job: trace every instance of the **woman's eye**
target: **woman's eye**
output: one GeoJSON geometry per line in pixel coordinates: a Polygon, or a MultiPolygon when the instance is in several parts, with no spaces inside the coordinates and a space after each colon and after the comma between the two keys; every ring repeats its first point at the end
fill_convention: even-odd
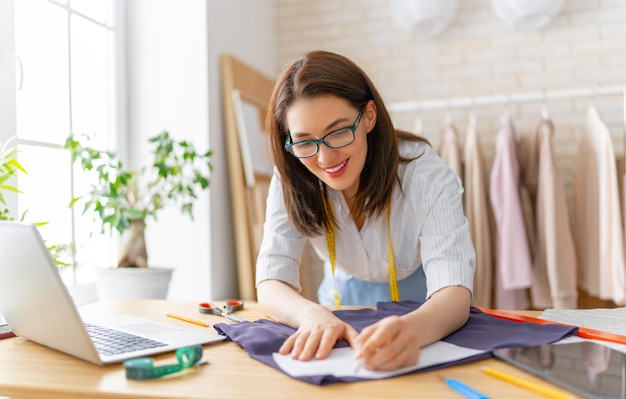
{"type": "Polygon", "coordinates": [[[306,142],[301,142],[295,143],[300,149],[304,149],[312,147],[315,145],[314,143],[309,141],[304,141],[306,142]]]}
{"type": "Polygon", "coordinates": [[[345,129],[338,130],[334,132],[333,132],[331,136],[335,138],[339,138],[344,136],[350,133],[350,129],[345,128],[345,129]]]}

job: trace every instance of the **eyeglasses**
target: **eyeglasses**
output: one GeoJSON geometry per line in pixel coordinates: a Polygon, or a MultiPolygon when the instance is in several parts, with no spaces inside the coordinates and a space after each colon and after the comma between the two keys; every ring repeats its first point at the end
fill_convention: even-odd
{"type": "Polygon", "coordinates": [[[285,143],[284,148],[289,152],[298,158],[308,158],[317,154],[321,143],[323,143],[330,148],[336,149],[344,147],[354,142],[355,138],[355,130],[357,129],[363,114],[365,108],[363,106],[353,125],[341,128],[333,131],[327,134],[323,137],[319,139],[314,139],[304,140],[292,143],[290,134],[288,134],[285,143]]]}

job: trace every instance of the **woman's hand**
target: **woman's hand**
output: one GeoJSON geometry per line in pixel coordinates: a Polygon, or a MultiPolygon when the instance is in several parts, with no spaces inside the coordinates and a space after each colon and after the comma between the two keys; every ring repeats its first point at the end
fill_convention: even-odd
{"type": "Polygon", "coordinates": [[[343,339],[347,341],[352,347],[358,334],[354,328],[348,324],[340,320],[325,308],[320,307],[317,309],[313,309],[295,333],[288,338],[283,344],[279,350],[279,354],[286,354],[291,353],[292,358],[305,361],[313,359],[324,359],[329,355],[336,342],[343,339]]]}
{"type": "Polygon", "coordinates": [[[364,364],[367,369],[378,370],[394,370],[403,367],[411,366],[416,364],[419,357],[420,347],[415,331],[407,322],[404,318],[397,316],[391,316],[383,319],[378,322],[363,329],[361,334],[354,340],[357,357],[364,360],[364,364]]]}
{"type": "Polygon", "coordinates": [[[257,290],[258,302],[269,317],[284,324],[297,328],[296,332],[285,341],[279,350],[281,354],[291,353],[292,358],[300,360],[323,359],[327,357],[337,341],[345,339],[352,347],[358,334],[354,328],[340,320],[327,308],[302,297],[294,288],[277,280],[265,280],[258,285],[257,290]]]}
{"type": "Polygon", "coordinates": [[[354,341],[354,347],[357,358],[364,358],[366,368],[380,370],[392,370],[417,364],[420,353],[420,348],[439,340],[460,328],[467,320],[469,316],[471,294],[466,288],[458,286],[448,286],[436,292],[422,305],[417,309],[402,316],[391,316],[383,319],[363,329],[360,334],[354,341]]]}

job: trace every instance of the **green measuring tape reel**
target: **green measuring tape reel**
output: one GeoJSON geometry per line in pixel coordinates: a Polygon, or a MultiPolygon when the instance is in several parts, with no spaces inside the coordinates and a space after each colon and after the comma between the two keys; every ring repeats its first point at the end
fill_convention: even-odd
{"type": "Polygon", "coordinates": [[[149,357],[138,358],[125,361],[123,364],[125,368],[127,379],[136,380],[146,380],[159,378],[168,375],[176,373],[197,365],[201,362],[203,350],[201,345],[195,345],[180,348],[175,352],[178,360],[178,364],[171,364],[160,366],[154,366],[154,359],[149,357]]]}

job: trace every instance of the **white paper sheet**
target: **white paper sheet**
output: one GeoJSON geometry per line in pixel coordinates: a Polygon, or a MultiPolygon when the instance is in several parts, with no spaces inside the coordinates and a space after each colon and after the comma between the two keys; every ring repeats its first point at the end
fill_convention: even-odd
{"type": "Polygon", "coordinates": [[[559,322],[587,328],[609,332],[622,335],[626,335],[626,308],[598,308],[596,309],[576,309],[572,310],[566,309],[546,309],[539,318],[541,319],[559,322]]]}
{"type": "Polygon", "coordinates": [[[273,354],[273,358],[282,370],[293,377],[298,377],[320,375],[333,375],[337,377],[343,377],[352,376],[373,379],[381,379],[440,364],[464,359],[487,351],[464,348],[441,340],[421,349],[419,359],[416,365],[392,371],[371,371],[361,367],[355,372],[357,364],[355,357],[355,351],[350,347],[333,349],[328,358],[321,360],[300,361],[293,359],[288,355],[273,354]]]}
{"type": "MultiPolygon", "coordinates": [[[[626,335],[626,308],[598,308],[594,309],[546,309],[539,318],[545,320],[557,322],[622,335],[626,335]]],[[[582,341],[593,341],[600,344],[614,349],[626,354],[626,345],[606,341],[585,339],[577,337],[568,337],[558,342],[563,343],[582,341]]]]}

